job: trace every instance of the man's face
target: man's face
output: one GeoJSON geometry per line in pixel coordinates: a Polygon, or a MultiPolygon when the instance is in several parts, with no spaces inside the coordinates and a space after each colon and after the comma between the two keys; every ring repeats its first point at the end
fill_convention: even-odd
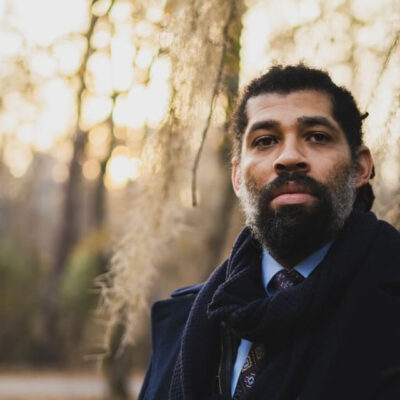
{"type": "Polygon", "coordinates": [[[306,90],[287,94],[269,93],[250,98],[247,104],[248,123],[243,138],[240,161],[234,162],[232,176],[234,188],[242,203],[249,224],[260,241],[278,258],[292,258],[294,262],[306,256],[332,237],[341,227],[351,211],[357,187],[364,183],[352,159],[349,146],[343,131],[332,115],[332,103],[327,95],[318,91],[306,90]]]}

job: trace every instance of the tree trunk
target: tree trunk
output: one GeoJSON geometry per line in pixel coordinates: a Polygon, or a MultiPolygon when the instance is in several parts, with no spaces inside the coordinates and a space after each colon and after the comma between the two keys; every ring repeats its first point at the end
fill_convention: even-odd
{"type": "MultiPolygon", "coordinates": [[[[92,14],[89,27],[85,35],[87,47],[78,75],[80,86],[76,95],[77,116],[75,133],[73,141],[73,154],[69,166],[69,175],[64,187],[61,220],[55,246],[55,254],[42,295],[41,303],[42,309],[42,341],[39,345],[42,361],[46,363],[58,363],[64,360],[63,351],[63,334],[62,330],[59,300],[59,293],[61,277],[65,269],[69,254],[74,246],[79,241],[80,207],[81,168],[80,161],[82,160],[87,139],[87,132],[80,129],[80,120],[82,104],[82,95],[85,89],[85,76],[88,60],[92,52],[90,41],[99,17],[92,14]]],[[[98,0],[92,0],[92,5],[98,0]]]]}
{"type": "MultiPolygon", "coordinates": [[[[122,345],[122,341],[125,331],[125,326],[121,323],[115,330],[110,347],[109,352],[104,361],[108,396],[107,399],[112,400],[126,400],[130,398],[129,389],[129,376],[132,370],[133,350],[132,346],[128,345],[124,347],[124,352],[121,351],[122,345]]],[[[104,180],[107,164],[111,157],[115,144],[115,138],[113,133],[114,127],[111,114],[106,124],[109,126],[111,137],[106,155],[100,164],[100,172],[95,185],[93,202],[92,225],[94,229],[99,230],[103,229],[106,217],[106,188],[104,184],[104,180]]],[[[97,256],[98,264],[97,275],[105,273],[108,262],[107,254],[100,251],[97,256]]],[[[113,94],[113,110],[117,94],[113,94]]]]}
{"type": "MultiPolygon", "coordinates": [[[[231,170],[226,166],[230,165],[231,143],[228,131],[228,123],[224,128],[224,139],[219,149],[219,157],[220,167],[223,172],[222,200],[216,212],[215,219],[218,223],[213,224],[213,228],[208,237],[207,242],[209,254],[209,258],[207,262],[207,269],[205,272],[205,278],[207,278],[212,270],[220,263],[226,240],[226,236],[232,213],[235,203],[235,197],[231,183],[231,170]]],[[[238,90],[240,63],[240,37],[242,29],[242,17],[245,10],[242,1],[237,1],[234,20],[230,27],[228,34],[228,46],[224,68],[223,91],[227,99],[227,103],[226,114],[228,119],[231,114],[238,90]]]]}
{"type": "Polygon", "coordinates": [[[78,128],[75,136],[73,156],[70,162],[68,179],[64,187],[64,192],[63,196],[64,200],[59,233],[57,238],[55,255],[53,263],[49,273],[43,295],[42,304],[43,328],[42,337],[43,343],[41,348],[43,362],[57,363],[64,359],[63,350],[63,339],[62,328],[60,325],[60,313],[59,296],[60,282],[71,250],[78,240],[79,236],[79,225],[81,182],[81,167],[79,163],[79,159],[83,153],[87,134],[78,128]]]}
{"type": "Polygon", "coordinates": [[[127,345],[123,347],[121,345],[125,332],[125,327],[123,324],[119,324],[115,329],[111,340],[109,353],[104,361],[107,385],[108,385],[108,400],[127,400],[130,398],[129,387],[129,374],[132,369],[133,353],[133,345],[127,345]]]}

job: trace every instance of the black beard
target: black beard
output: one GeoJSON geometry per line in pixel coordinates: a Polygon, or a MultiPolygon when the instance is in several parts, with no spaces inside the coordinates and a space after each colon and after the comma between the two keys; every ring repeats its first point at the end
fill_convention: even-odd
{"type": "Polygon", "coordinates": [[[341,171],[335,176],[335,180],[328,185],[323,184],[302,173],[285,174],[281,175],[260,191],[249,189],[252,201],[256,200],[254,215],[247,215],[247,222],[256,237],[263,246],[267,248],[273,257],[279,261],[283,260],[288,264],[294,265],[334,238],[343,225],[351,211],[354,200],[355,190],[352,184],[349,168],[341,171]],[[274,210],[269,206],[273,198],[272,192],[289,182],[299,183],[307,188],[316,199],[312,205],[283,205],[274,210]]]}

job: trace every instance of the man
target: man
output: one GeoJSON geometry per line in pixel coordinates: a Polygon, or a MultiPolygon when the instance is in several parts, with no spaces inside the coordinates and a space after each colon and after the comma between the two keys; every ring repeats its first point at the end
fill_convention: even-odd
{"type": "Polygon", "coordinates": [[[350,92],[334,84],[325,72],[302,65],[283,67],[275,67],[249,84],[242,94],[232,120],[233,145],[232,183],[246,215],[246,226],[237,239],[230,256],[204,284],[175,291],[169,300],[155,303],[152,314],[153,355],[139,399],[164,399],[178,400],[229,399],[301,400],[400,399],[400,234],[387,223],[380,221],[370,212],[374,196],[368,180],[373,176],[373,161],[369,150],[362,142],[362,116],[350,92]]]}

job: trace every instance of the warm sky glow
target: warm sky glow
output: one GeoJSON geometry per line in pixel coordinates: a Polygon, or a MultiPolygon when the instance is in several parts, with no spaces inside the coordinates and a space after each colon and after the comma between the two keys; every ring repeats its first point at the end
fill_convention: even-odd
{"type": "Polygon", "coordinates": [[[135,181],[139,177],[140,173],[141,164],[141,160],[135,157],[130,157],[128,149],[124,147],[120,146],[114,149],[113,154],[107,166],[106,177],[106,183],[107,187],[111,188],[120,188],[125,186],[128,181],[135,181]]]}
{"type": "MultiPolygon", "coordinates": [[[[77,80],[70,80],[79,70],[86,47],[83,35],[89,22],[89,1],[77,0],[40,0],[33,2],[29,0],[0,0],[0,21],[4,27],[0,31],[2,42],[0,57],[19,56],[23,45],[28,66],[35,79],[35,94],[28,99],[14,92],[3,96],[3,107],[0,113],[1,133],[18,139],[6,147],[4,160],[15,177],[23,176],[32,161],[32,150],[48,152],[58,157],[61,140],[72,133],[76,125],[76,100],[77,80]],[[6,13],[6,5],[10,11],[6,13]]],[[[86,78],[87,90],[83,93],[80,127],[89,131],[88,159],[83,163],[83,174],[88,180],[95,179],[99,172],[99,162],[107,155],[109,139],[108,127],[103,128],[102,124],[112,112],[111,94],[119,93],[113,113],[115,124],[120,128],[139,130],[146,124],[153,128],[157,128],[165,115],[169,94],[168,82],[170,71],[169,61],[164,57],[154,61],[157,48],[148,41],[137,49],[132,39],[134,34],[142,38],[150,38],[154,33],[153,23],[158,23],[162,18],[162,8],[153,4],[147,12],[148,19],[134,24],[130,18],[133,10],[131,2],[119,0],[115,4],[110,15],[114,27],[105,19],[99,20],[90,43],[95,50],[88,60],[86,78]],[[135,66],[140,70],[139,79],[151,64],[149,84],[135,83],[136,71],[135,66]]],[[[113,152],[107,168],[108,187],[123,187],[128,181],[137,179],[141,161],[128,155],[122,155],[113,152]]],[[[67,178],[65,154],[59,160],[60,164],[53,169],[52,176],[59,183],[67,178]]],[[[97,15],[104,16],[110,4],[110,0],[98,0],[93,11],[97,15]]]]}
{"type": "Polygon", "coordinates": [[[11,142],[6,144],[3,156],[5,164],[9,167],[11,173],[14,177],[19,178],[25,174],[32,160],[32,154],[29,148],[17,142],[11,142]]]}
{"type": "Polygon", "coordinates": [[[80,0],[34,0],[12,0],[12,6],[13,12],[10,19],[13,25],[19,30],[24,33],[26,39],[40,46],[46,47],[50,45],[60,38],[70,33],[83,31],[87,25],[88,19],[88,2],[80,0]]]}

